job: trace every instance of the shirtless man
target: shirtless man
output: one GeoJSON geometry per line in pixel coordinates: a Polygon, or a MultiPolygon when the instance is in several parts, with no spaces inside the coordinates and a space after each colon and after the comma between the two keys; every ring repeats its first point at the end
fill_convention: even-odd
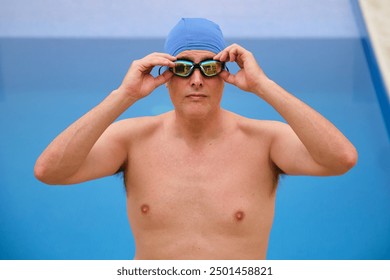
{"type": "Polygon", "coordinates": [[[38,159],[35,168],[36,177],[47,184],[62,185],[79,183],[123,171],[126,185],[128,217],[136,243],[135,259],[265,259],[269,236],[273,220],[277,181],[280,173],[323,176],[343,174],[355,165],[358,156],[354,147],[338,129],[317,112],[286,91],[266,76],[251,53],[236,43],[225,48],[221,31],[216,24],[204,19],[182,19],[170,33],[166,42],[166,53],[153,53],[139,60],[133,62],[121,85],[109,95],[98,105],[62,132],[46,149],[38,159]],[[220,105],[225,82],[232,84],[245,91],[253,93],[273,106],[288,123],[249,119],[222,109],[220,105]],[[161,115],[114,121],[137,101],[147,96],[156,88],[163,84],[167,87],[175,110],[161,115]],[[224,62],[236,62],[240,69],[235,75],[224,70],[224,62]],[[170,68],[154,78],[149,72],[156,66],[164,66],[170,68]]]}

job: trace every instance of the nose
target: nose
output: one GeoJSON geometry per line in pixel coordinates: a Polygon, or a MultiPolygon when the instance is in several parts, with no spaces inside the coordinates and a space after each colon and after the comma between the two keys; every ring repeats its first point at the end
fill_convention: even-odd
{"type": "Polygon", "coordinates": [[[204,78],[202,74],[201,73],[200,69],[195,69],[191,76],[190,77],[190,82],[192,87],[197,87],[195,88],[202,87],[203,85],[203,80],[204,78]]]}

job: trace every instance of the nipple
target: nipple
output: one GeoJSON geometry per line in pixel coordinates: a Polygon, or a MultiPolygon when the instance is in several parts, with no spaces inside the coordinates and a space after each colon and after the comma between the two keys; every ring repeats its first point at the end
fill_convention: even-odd
{"type": "Polygon", "coordinates": [[[141,209],[142,214],[147,214],[149,211],[149,206],[147,204],[143,204],[140,209],[141,209]]]}
{"type": "Polygon", "coordinates": [[[238,222],[239,221],[243,220],[245,215],[243,211],[237,211],[235,214],[235,218],[238,222]]]}

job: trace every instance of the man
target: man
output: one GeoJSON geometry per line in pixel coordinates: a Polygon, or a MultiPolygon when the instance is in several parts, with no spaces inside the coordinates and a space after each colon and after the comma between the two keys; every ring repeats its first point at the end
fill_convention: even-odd
{"type": "Polygon", "coordinates": [[[236,44],[226,47],[219,25],[205,19],[182,19],[169,34],[165,45],[166,53],[153,53],[139,60],[133,62],[120,87],[108,95],[106,99],[66,129],[50,144],[37,161],[35,168],[35,177],[48,184],[74,184],[123,171],[126,185],[128,217],[136,243],[135,259],[265,259],[273,219],[277,181],[280,173],[323,176],[343,174],[356,164],[357,153],[354,147],[339,130],[317,112],[287,92],[266,76],[250,52],[236,44]],[[232,84],[243,90],[255,94],[273,106],[288,123],[248,119],[222,109],[220,105],[225,82],[232,84]],[[168,89],[175,110],[157,116],[128,119],[113,123],[121,114],[139,100],[149,95],[154,89],[164,84],[168,89]],[[225,62],[236,62],[240,69],[235,75],[225,70],[225,62]],[[150,73],[155,66],[170,68],[154,78],[150,73]]]}

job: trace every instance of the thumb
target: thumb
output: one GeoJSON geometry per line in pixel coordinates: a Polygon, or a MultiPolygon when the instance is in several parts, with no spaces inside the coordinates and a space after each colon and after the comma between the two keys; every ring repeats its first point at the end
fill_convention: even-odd
{"type": "Polygon", "coordinates": [[[225,70],[220,73],[220,76],[225,82],[235,85],[236,78],[234,74],[232,74],[229,72],[225,70]]]}
{"type": "Polygon", "coordinates": [[[174,74],[170,71],[168,70],[167,69],[164,73],[156,77],[154,81],[155,82],[155,86],[156,88],[169,81],[169,80],[173,75],[174,74]]]}

